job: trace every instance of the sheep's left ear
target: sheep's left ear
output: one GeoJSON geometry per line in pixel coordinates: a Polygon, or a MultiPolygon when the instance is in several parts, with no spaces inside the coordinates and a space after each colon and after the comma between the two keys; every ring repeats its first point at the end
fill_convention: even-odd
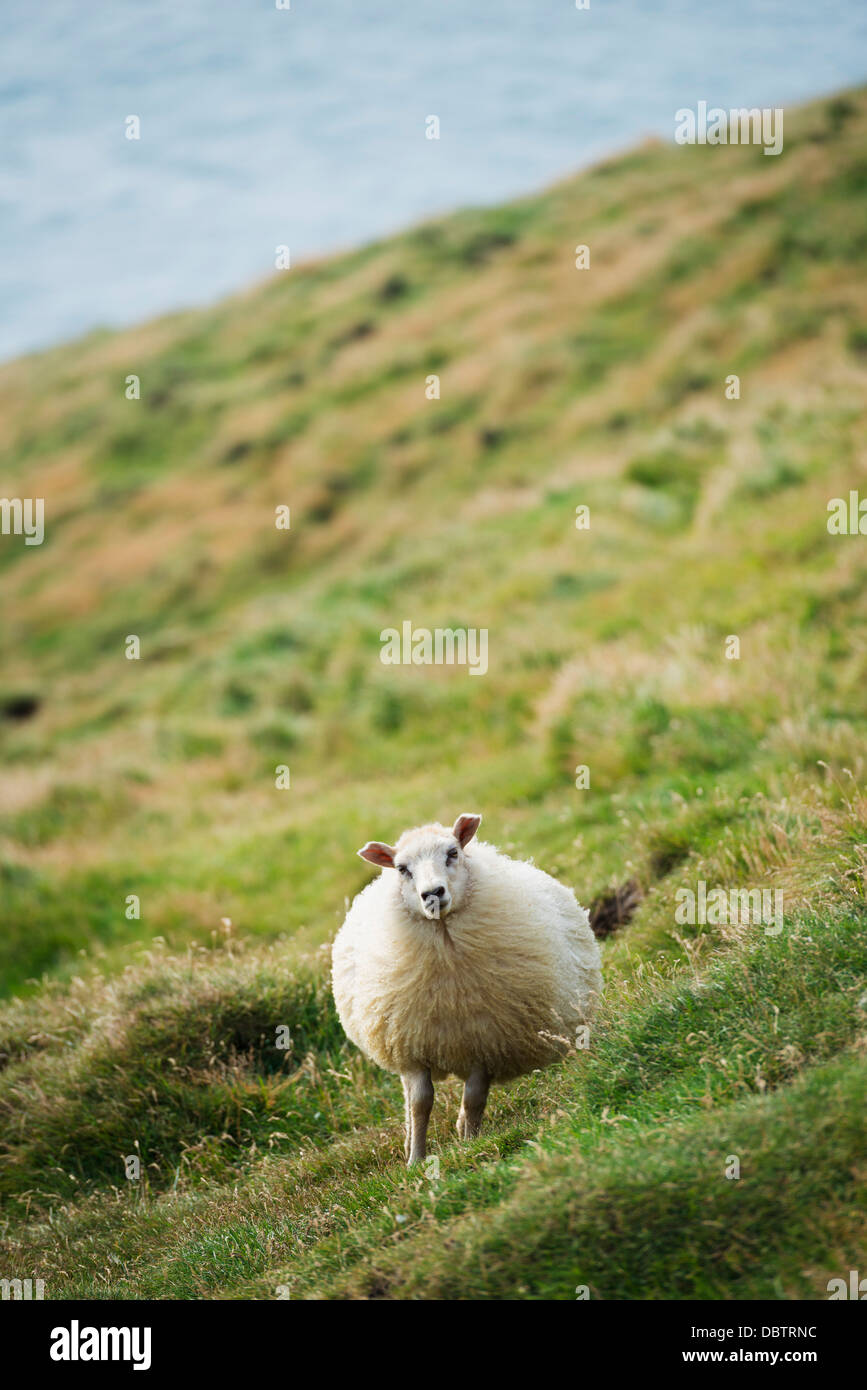
{"type": "Polygon", "coordinates": [[[394,860],[395,848],[382,842],[368,842],[364,847],[357,851],[358,855],[364,859],[379,866],[394,868],[394,860]]]}
{"type": "Polygon", "coordinates": [[[456,820],[453,827],[453,833],[461,847],[465,847],[472,839],[480,826],[482,818],[480,814],[463,813],[456,820]]]}

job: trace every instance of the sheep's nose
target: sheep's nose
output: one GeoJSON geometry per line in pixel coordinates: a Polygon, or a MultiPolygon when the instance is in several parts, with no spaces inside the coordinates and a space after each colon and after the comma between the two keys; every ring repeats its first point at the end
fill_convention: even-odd
{"type": "Polygon", "coordinates": [[[422,895],[423,899],[425,899],[436,896],[441,900],[445,897],[446,890],[444,886],[441,885],[424,891],[422,895]]]}

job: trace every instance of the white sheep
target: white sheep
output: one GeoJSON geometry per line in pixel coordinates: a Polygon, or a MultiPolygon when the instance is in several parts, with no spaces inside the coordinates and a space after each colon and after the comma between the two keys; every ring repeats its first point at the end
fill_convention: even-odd
{"type": "Polygon", "coordinates": [[[588,1020],[602,986],[599,951],[585,912],[571,890],[530,863],[510,859],[488,843],[472,842],[482,816],[462,813],[451,830],[436,822],[404,832],[395,846],[370,841],[357,853],[387,870],[356,896],[332,949],[334,1000],[346,1034],[372,1061],[401,1076],[405,1099],[407,1160],[412,1164],[425,1158],[427,1128],[434,1097],[433,1082],[454,1074],[465,1081],[457,1128],[461,1138],[478,1135],[491,1083],[504,1081],[556,1061],[575,1041],[577,1028],[588,1020]]]}

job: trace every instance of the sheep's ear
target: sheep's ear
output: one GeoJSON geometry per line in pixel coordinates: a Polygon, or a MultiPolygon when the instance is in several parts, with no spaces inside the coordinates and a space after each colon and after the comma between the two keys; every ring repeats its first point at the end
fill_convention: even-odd
{"type": "Polygon", "coordinates": [[[394,860],[395,848],[382,842],[369,842],[356,853],[364,859],[379,866],[394,868],[394,860]]]}
{"type": "Polygon", "coordinates": [[[453,827],[453,832],[461,847],[465,847],[475,835],[481,823],[482,818],[480,814],[463,813],[456,820],[453,827]]]}

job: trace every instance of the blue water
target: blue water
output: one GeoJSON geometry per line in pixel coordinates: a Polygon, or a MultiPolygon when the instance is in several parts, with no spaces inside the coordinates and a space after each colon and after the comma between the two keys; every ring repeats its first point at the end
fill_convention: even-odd
{"type": "Polygon", "coordinates": [[[66,339],[98,324],[125,324],[180,306],[206,302],[271,272],[277,244],[289,244],[293,260],[353,245],[462,204],[489,202],[530,191],[650,132],[673,137],[675,111],[704,99],[719,106],[784,106],[867,79],[867,5],[861,0],[598,0],[582,12],[569,0],[294,0],[287,12],[264,0],[0,0],[0,358],[66,339]],[[123,121],[133,113],[142,119],[141,141],[126,140],[123,121]],[[441,120],[441,140],[424,139],[425,116],[441,120]]]}

